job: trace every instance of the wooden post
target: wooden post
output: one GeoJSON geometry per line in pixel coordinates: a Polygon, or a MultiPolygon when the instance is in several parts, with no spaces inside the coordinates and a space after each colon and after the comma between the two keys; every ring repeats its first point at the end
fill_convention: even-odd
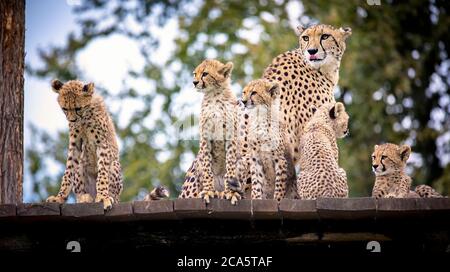
{"type": "Polygon", "coordinates": [[[23,161],[23,130],[24,96],[23,92],[24,82],[24,58],[25,18],[25,0],[1,0],[0,3],[0,204],[5,203],[22,203],[23,161]]]}

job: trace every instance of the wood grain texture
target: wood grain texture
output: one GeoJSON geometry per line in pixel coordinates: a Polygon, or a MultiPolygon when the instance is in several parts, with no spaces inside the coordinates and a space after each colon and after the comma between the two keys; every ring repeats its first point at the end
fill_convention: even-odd
{"type": "Polygon", "coordinates": [[[23,159],[23,132],[24,98],[23,90],[24,84],[24,55],[25,21],[25,0],[5,0],[0,2],[0,93],[0,203],[10,203],[14,204],[22,202],[23,159]]]}

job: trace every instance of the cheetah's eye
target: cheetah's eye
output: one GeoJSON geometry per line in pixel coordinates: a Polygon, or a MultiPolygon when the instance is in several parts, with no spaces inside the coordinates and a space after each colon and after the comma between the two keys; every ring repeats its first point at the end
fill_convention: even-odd
{"type": "Polygon", "coordinates": [[[74,111],[80,111],[82,109],[79,107],[74,109],[76,110],[74,111]]]}
{"type": "Polygon", "coordinates": [[[381,156],[382,161],[383,160],[387,158],[387,156],[383,156],[385,155],[381,156]]]}
{"type": "Polygon", "coordinates": [[[302,36],[303,41],[308,42],[309,41],[309,37],[307,36],[302,36]]]}
{"type": "Polygon", "coordinates": [[[63,107],[62,110],[64,111],[68,111],[66,110],[68,109],[63,107]]]}
{"type": "Polygon", "coordinates": [[[205,77],[209,74],[207,72],[203,72],[202,75],[202,77],[205,77]]]}
{"type": "Polygon", "coordinates": [[[324,40],[328,39],[330,35],[328,34],[323,34],[321,37],[322,40],[324,40]]]}
{"type": "Polygon", "coordinates": [[[250,96],[252,96],[256,94],[258,94],[254,91],[252,92],[251,92],[250,96]]]}
{"type": "Polygon", "coordinates": [[[375,160],[376,158],[373,154],[372,156],[372,160],[375,160]]]}

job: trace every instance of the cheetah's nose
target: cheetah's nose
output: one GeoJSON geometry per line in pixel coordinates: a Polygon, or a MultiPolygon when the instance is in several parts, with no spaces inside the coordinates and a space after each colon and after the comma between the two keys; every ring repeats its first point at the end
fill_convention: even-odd
{"type": "Polygon", "coordinates": [[[196,85],[200,82],[198,81],[193,81],[194,86],[198,86],[196,85]]]}
{"type": "Polygon", "coordinates": [[[307,50],[310,55],[313,55],[317,53],[318,51],[318,49],[309,49],[307,50]]]}
{"type": "Polygon", "coordinates": [[[374,165],[372,166],[375,171],[378,167],[378,165],[374,165]]]}

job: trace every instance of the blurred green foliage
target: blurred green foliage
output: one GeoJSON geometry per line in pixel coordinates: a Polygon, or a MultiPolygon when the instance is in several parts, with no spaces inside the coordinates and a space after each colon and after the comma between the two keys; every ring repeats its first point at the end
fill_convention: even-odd
{"type": "MultiPolygon", "coordinates": [[[[337,99],[345,102],[351,117],[351,135],[340,143],[342,167],[347,170],[351,196],[369,196],[374,180],[371,170],[370,156],[374,145],[381,142],[408,143],[416,153],[410,165],[415,184],[424,183],[432,185],[445,194],[450,193],[450,107],[448,70],[450,66],[448,30],[450,26],[450,1],[381,1],[381,5],[370,5],[365,1],[305,1],[298,5],[303,12],[297,19],[289,11],[297,1],[222,1],[216,0],[194,1],[122,1],[88,0],[73,9],[79,19],[80,34],[69,33],[65,47],[52,47],[39,50],[44,66],[38,69],[29,66],[27,70],[33,76],[66,80],[83,77],[76,64],[76,55],[94,40],[114,34],[124,35],[139,42],[146,67],[141,71],[130,71],[129,78],[145,79],[154,84],[154,90],[144,94],[127,86],[118,95],[112,95],[100,88],[108,100],[137,99],[150,106],[156,98],[163,98],[162,114],[149,126],[142,121],[152,113],[151,107],[135,111],[128,124],[117,129],[122,144],[121,157],[126,186],[121,200],[131,200],[160,183],[168,186],[173,196],[177,196],[184,176],[181,159],[188,154],[196,154],[198,142],[173,140],[173,124],[190,120],[191,116],[181,116],[173,111],[173,101],[180,90],[190,82],[193,68],[204,59],[207,51],[221,60],[234,62],[233,81],[241,86],[250,80],[261,76],[264,69],[278,54],[297,47],[297,39],[294,29],[295,25],[321,23],[337,26],[350,26],[353,31],[341,66],[339,87],[336,93],[337,99]],[[167,61],[161,64],[153,57],[161,42],[150,30],[155,26],[162,27],[175,20],[179,32],[176,39],[176,49],[167,61]],[[142,26],[139,30],[128,28],[130,20],[142,26]],[[249,38],[249,32],[258,33],[257,42],[249,38]],[[175,80],[171,82],[166,80],[165,72],[170,72],[175,80]],[[153,140],[158,136],[167,139],[162,145],[153,140]]],[[[42,199],[57,190],[65,161],[67,133],[60,133],[54,138],[33,126],[33,142],[38,144],[27,147],[26,162],[35,194],[34,199],[42,199]],[[48,160],[60,166],[60,173],[55,176],[47,174],[48,160]]],[[[120,112],[113,112],[113,117],[116,121],[120,112]]]]}

